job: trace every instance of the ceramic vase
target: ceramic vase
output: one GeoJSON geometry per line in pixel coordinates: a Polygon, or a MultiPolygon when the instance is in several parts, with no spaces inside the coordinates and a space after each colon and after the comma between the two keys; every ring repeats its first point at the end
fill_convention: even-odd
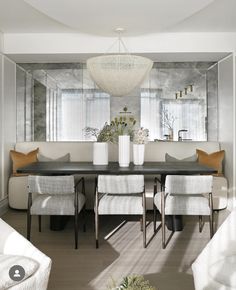
{"type": "Polygon", "coordinates": [[[143,165],[144,161],[145,148],[145,144],[133,144],[133,161],[134,165],[143,165]]]}
{"type": "Polygon", "coordinates": [[[128,135],[123,135],[119,136],[119,166],[122,167],[128,167],[130,162],[130,136],[128,135]]]}
{"type": "Polygon", "coordinates": [[[173,141],[174,133],[172,128],[169,128],[169,140],[173,141]]]}
{"type": "Polygon", "coordinates": [[[104,142],[94,142],[93,145],[93,164],[96,165],[108,165],[108,143],[104,142]]]}

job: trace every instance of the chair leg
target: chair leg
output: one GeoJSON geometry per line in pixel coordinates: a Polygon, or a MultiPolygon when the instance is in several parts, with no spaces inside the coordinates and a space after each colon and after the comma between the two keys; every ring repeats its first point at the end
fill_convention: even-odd
{"type": "Polygon", "coordinates": [[[97,187],[97,180],[96,178],[95,185],[95,209],[94,207],[95,215],[95,235],[96,249],[99,248],[99,242],[98,238],[99,234],[98,235],[99,221],[99,215],[98,211],[99,203],[99,195],[97,187]]]}
{"type": "Polygon", "coordinates": [[[140,229],[143,233],[143,216],[140,220],[140,229]]]}
{"type": "Polygon", "coordinates": [[[39,232],[41,232],[41,215],[39,215],[38,218],[38,222],[39,232]]]}
{"type": "Polygon", "coordinates": [[[31,214],[30,210],[32,205],[32,194],[30,191],[28,195],[28,200],[27,215],[27,238],[30,242],[31,230],[31,214]]]}
{"type": "Polygon", "coordinates": [[[156,225],[157,213],[157,209],[155,204],[153,204],[153,220],[154,230],[154,234],[156,231],[156,225]]]}
{"type": "Polygon", "coordinates": [[[165,194],[164,192],[160,193],[162,194],[161,199],[161,209],[162,225],[162,248],[165,249],[165,194]]]}
{"type": "Polygon", "coordinates": [[[214,229],[213,227],[214,232],[216,232],[218,225],[219,211],[220,210],[213,210],[213,223],[214,229]]]}
{"type": "Polygon", "coordinates": [[[165,215],[166,214],[162,213],[162,248],[165,249],[165,215]]]}
{"type": "Polygon", "coordinates": [[[213,206],[212,193],[210,193],[209,196],[210,213],[209,217],[210,231],[210,238],[212,238],[214,234],[214,226],[213,228],[214,221],[213,210],[213,206]]]}
{"type": "Polygon", "coordinates": [[[143,247],[146,248],[146,209],[143,214],[142,223],[143,221],[143,227],[142,225],[143,231],[143,247]]]}
{"type": "Polygon", "coordinates": [[[199,231],[201,234],[202,230],[202,215],[199,215],[199,231]]]}
{"type": "Polygon", "coordinates": [[[143,247],[146,248],[146,198],[145,189],[142,195],[142,201],[143,209],[142,222],[143,238],[143,247]]]}
{"type": "Polygon", "coordinates": [[[210,214],[209,218],[210,228],[210,238],[212,238],[214,234],[213,227],[213,214],[210,214]]]}
{"type": "Polygon", "coordinates": [[[75,249],[78,249],[78,213],[75,213],[74,219],[74,223],[75,237],[75,249]]]}
{"type": "Polygon", "coordinates": [[[27,214],[27,238],[30,242],[31,230],[31,218],[30,209],[28,209],[27,214]]]}
{"type": "Polygon", "coordinates": [[[96,248],[99,248],[98,233],[98,228],[99,224],[98,217],[98,213],[96,209],[95,214],[95,236],[96,244],[96,248]]]}
{"type": "Polygon", "coordinates": [[[83,232],[86,232],[86,212],[85,205],[82,210],[83,220],[83,232]]]}

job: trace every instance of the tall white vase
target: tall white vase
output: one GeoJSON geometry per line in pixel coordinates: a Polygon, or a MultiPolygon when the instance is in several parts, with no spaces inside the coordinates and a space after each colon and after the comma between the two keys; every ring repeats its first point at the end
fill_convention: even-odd
{"type": "Polygon", "coordinates": [[[94,142],[93,145],[93,164],[96,165],[108,165],[108,143],[104,142],[94,142]]]}
{"type": "Polygon", "coordinates": [[[133,161],[134,165],[143,165],[144,161],[145,148],[145,144],[133,144],[133,161]]]}
{"type": "Polygon", "coordinates": [[[119,136],[119,166],[122,167],[128,167],[130,162],[130,136],[128,135],[123,135],[119,136]]]}

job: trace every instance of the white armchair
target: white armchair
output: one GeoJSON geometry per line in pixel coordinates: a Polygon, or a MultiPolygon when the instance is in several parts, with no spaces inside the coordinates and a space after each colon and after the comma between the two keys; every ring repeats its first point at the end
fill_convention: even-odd
{"type": "Polygon", "coordinates": [[[78,246],[78,214],[82,211],[84,215],[84,232],[85,230],[85,193],[84,180],[82,177],[75,186],[74,176],[29,176],[28,179],[29,194],[28,201],[27,226],[27,239],[30,240],[31,226],[31,215],[38,215],[39,221],[39,231],[41,231],[41,215],[69,215],[74,216],[75,244],[76,250],[78,246]],[[82,193],[78,192],[78,186],[81,182],[82,186],[82,193]],[[36,198],[32,199],[32,194],[36,194],[36,198]]]}
{"type": "Polygon", "coordinates": [[[194,282],[195,290],[235,290],[236,288],[236,229],[236,207],[230,214],[219,228],[213,237],[199,255],[192,265],[193,274],[194,278],[194,282]]]}
{"type": "Polygon", "coordinates": [[[96,248],[98,248],[98,221],[99,215],[140,215],[142,218],[143,240],[143,244],[144,248],[146,247],[146,203],[144,181],[144,175],[99,175],[97,184],[96,188],[95,205],[95,224],[96,244],[96,248]]]}
{"type": "Polygon", "coordinates": [[[163,250],[165,247],[165,215],[199,215],[199,227],[200,233],[202,228],[202,216],[204,215],[209,216],[210,232],[210,236],[213,237],[213,203],[212,196],[213,180],[213,176],[191,176],[171,175],[167,175],[165,183],[165,190],[156,194],[154,197],[154,204],[161,214],[162,232],[162,244],[163,250]]]}
{"type": "MultiPolygon", "coordinates": [[[[15,286],[12,286],[11,289],[20,290],[34,289],[41,290],[46,290],[47,288],[51,267],[51,259],[44,254],[35,247],[32,244],[16,231],[1,219],[0,220],[0,233],[1,231],[0,240],[0,255],[11,255],[27,257],[33,259],[38,262],[39,266],[35,273],[31,276],[25,280],[15,286]]],[[[1,273],[0,274],[0,280],[1,278],[1,273]]]]}

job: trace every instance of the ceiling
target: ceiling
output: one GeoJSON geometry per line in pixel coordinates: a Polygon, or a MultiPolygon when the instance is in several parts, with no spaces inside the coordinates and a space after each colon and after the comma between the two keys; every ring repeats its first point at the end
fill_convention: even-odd
{"type": "Polygon", "coordinates": [[[0,30],[4,33],[79,33],[107,36],[114,36],[114,29],[121,26],[125,28],[126,32],[125,36],[133,36],[164,32],[236,32],[236,17],[234,16],[236,9],[236,0],[128,0],[24,0],[0,0],[0,30]]]}
{"type": "Polygon", "coordinates": [[[146,52],[145,56],[149,57],[154,61],[160,62],[191,61],[218,61],[228,55],[227,50],[217,49],[218,45],[213,45],[212,49],[195,50],[199,43],[194,33],[192,37],[192,46],[188,49],[188,38],[185,38],[182,48],[176,49],[176,45],[179,40],[171,35],[177,35],[200,32],[236,32],[236,18],[234,14],[236,10],[236,0],[0,0],[0,29],[4,34],[4,48],[9,47],[4,51],[11,59],[19,63],[26,62],[85,62],[87,58],[95,55],[86,52],[104,52],[103,46],[105,42],[110,43],[110,38],[115,36],[114,29],[118,27],[125,28],[124,36],[126,40],[130,37],[133,41],[129,47],[130,51],[135,51],[135,47],[141,47],[138,54],[146,52]],[[51,36],[46,40],[41,40],[38,34],[45,35],[55,34],[61,42],[55,42],[51,36]],[[156,42],[166,44],[163,49],[156,46],[156,42]],[[146,44],[146,51],[143,46],[146,36],[148,40],[146,44]],[[95,48],[92,50],[87,50],[90,46],[95,48]],[[182,51],[182,53],[171,53],[175,51],[182,51]],[[24,42],[21,34],[24,34],[24,42]],[[163,35],[169,35],[166,39],[163,35]],[[72,42],[68,42],[71,36],[72,42]],[[8,35],[8,43],[6,39],[8,35]],[[201,51],[209,51],[207,53],[201,51]]]}
{"type": "MultiPolygon", "coordinates": [[[[216,53],[217,52],[192,53],[188,53],[151,53],[139,54],[139,55],[147,57],[151,59],[156,62],[194,62],[192,61],[201,62],[217,62],[227,56],[231,53],[224,52],[220,52],[216,53]]],[[[11,59],[17,63],[64,63],[84,62],[90,57],[96,56],[96,54],[77,54],[71,53],[69,54],[14,54],[8,55],[11,59]]]]}

